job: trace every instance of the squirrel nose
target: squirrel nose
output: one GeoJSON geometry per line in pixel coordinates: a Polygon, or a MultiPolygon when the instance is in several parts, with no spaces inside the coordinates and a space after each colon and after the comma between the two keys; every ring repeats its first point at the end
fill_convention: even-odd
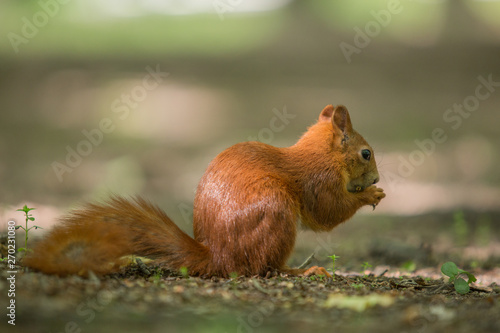
{"type": "Polygon", "coordinates": [[[375,184],[379,182],[380,178],[378,177],[374,179],[376,180],[373,181],[373,184],[375,184]]]}

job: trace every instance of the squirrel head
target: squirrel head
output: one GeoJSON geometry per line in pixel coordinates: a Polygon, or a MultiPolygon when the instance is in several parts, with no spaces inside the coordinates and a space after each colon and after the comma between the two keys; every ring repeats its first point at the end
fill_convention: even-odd
{"type": "Polygon", "coordinates": [[[349,113],[346,107],[342,105],[335,106],[329,105],[322,110],[319,119],[319,123],[330,122],[333,128],[333,150],[342,153],[342,157],[345,167],[346,187],[348,191],[353,193],[360,192],[379,181],[379,175],[373,150],[363,137],[353,129],[349,113]]]}

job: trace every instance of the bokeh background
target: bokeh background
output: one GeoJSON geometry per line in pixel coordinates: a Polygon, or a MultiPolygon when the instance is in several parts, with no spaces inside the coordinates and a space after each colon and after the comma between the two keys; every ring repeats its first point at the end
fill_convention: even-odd
{"type": "MultiPolygon", "coordinates": [[[[394,228],[399,218],[411,221],[395,236],[405,243],[412,228],[436,226],[447,221],[455,225],[454,233],[475,235],[475,229],[494,240],[500,201],[499,144],[500,64],[500,2],[463,0],[366,1],[220,0],[198,1],[120,0],[27,1],[4,0],[0,4],[0,194],[2,228],[8,219],[23,220],[15,209],[26,203],[37,208],[37,223],[46,226],[65,211],[83,201],[106,198],[110,194],[141,195],[159,204],[184,230],[191,231],[191,213],[195,187],[211,159],[234,143],[255,139],[278,146],[291,146],[328,104],[344,104],[349,108],[354,126],[373,145],[387,197],[374,213],[365,208],[354,220],[379,221],[377,228],[394,228]],[[476,225],[463,231],[464,219],[476,225]],[[149,72],[159,71],[156,82],[149,72]],[[276,117],[279,130],[270,126],[276,117]],[[388,225],[387,216],[398,217],[388,225]],[[94,134],[92,143],[85,133],[94,134]]],[[[339,230],[342,239],[356,240],[359,223],[339,230]]]]}

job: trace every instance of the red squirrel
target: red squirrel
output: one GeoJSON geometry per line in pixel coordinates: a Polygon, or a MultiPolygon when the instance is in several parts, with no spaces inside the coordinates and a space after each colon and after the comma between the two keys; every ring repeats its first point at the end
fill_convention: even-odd
{"type": "Polygon", "coordinates": [[[366,205],[376,206],[386,196],[382,189],[375,186],[379,177],[373,151],[364,138],[353,129],[348,111],[345,107],[328,105],[322,111],[317,122],[307,130],[295,145],[287,148],[278,148],[259,142],[248,142],[237,144],[220,153],[209,165],[198,186],[194,203],[193,239],[175,225],[163,211],[141,198],[130,200],[120,197],[113,197],[105,204],[88,204],[64,217],[23,261],[25,265],[41,272],[62,275],[75,274],[86,275],[91,271],[98,275],[112,273],[118,269],[124,255],[138,255],[154,259],[155,263],[174,270],[186,267],[190,275],[227,277],[232,273],[249,276],[262,275],[274,270],[295,275],[329,274],[324,268],[316,266],[308,269],[291,269],[285,265],[294,247],[299,220],[306,227],[314,231],[328,231],[352,217],[359,208],[366,205]]]}

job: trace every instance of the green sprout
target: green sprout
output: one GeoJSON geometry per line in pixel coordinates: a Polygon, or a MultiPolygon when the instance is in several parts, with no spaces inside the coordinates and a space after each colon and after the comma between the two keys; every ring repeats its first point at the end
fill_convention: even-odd
{"type": "Polygon", "coordinates": [[[27,243],[28,241],[28,234],[30,230],[34,228],[39,229],[37,228],[44,229],[36,225],[28,228],[28,222],[30,221],[34,223],[35,219],[30,213],[30,211],[35,210],[35,208],[28,208],[26,204],[22,209],[18,209],[17,211],[24,212],[25,214],[25,228],[21,225],[14,226],[16,230],[20,228],[24,230],[25,232],[25,247],[23,248],[19,248],[18,251],[19,252],[23,251],[27,253],[29,251],[32,249],[28,249],[27,243]]]}
{"type": "Polygon", "coordinates": [[[155,269],[154,267],[152,274],[149,278],[149,280],[153,282],[154,284],[158,284],[161,283],[163,275],[162,271],[160,268],[156,267],[155,269]]]}
{"type": "Polygon", "coordinates": [[[468,225],[464,215],[463,211],[458,211],[454,213],[453,217],[454,225],[453,223],[454,230],[456,237],[457,242],[459,246],[463,246],[467,244],[469,232],[468,227],[468,225]]]}
{"type": "Polygon", "coordinates": [[[189,278],[188,268],[184,266],[180,268],[179,271],[183,278],[189,278]]]}
{"type": "Polygon", "coordinates": [[[231,289],[235,290],[236,289],[238,284],[238,280],[239,274],[236,272],[232,272],[229,274],[230,284],[231,289]]]}
{"type": "Polygon", "coordinates": [[[340,258],[341,257],[333,254],[332,256],[327,256],[327,257],[332,259],[332,272],[335,273],[335,264],[336,260],[340,258]]]}
{"type": "Polygon", "coordinates": [[[441,268],[441,272],[445,275],[449,277],[449,282],[454,284],[455,290],[460,294],[467,294],[470,290],[470,284],[477,281],[476,277],[471,273],[458,268],[454,262],[445,262],[441,268]],[[466,275],[468,279],[466,282],[460,275],[466,275]]]}
{"type": "Polygon", "coordinates": [[[411,272],[415,271],[416,269],[416,263],[412,260],[411,260],[404,262],[401,266],[401,270],[405,270],[411,272]]]}
{"type": "Polygon", "coordinates": [[[363,262],[362,267],[362,272],[364,275],[365,276],[366,276],[365,271],[366,271],[373,267],[372,265],[367,262],[363,262]]]}

